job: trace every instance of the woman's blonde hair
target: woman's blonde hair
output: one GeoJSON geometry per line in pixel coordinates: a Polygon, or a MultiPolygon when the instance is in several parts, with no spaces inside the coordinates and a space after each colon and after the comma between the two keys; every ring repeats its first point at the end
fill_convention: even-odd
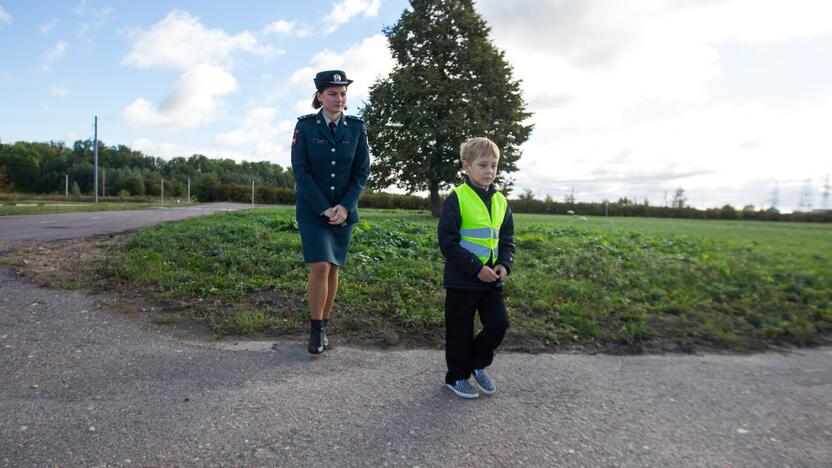
{"type": "Polygon", "coordinates": [[[467,140],[460,145],[460,160],[471,162],[480,156],[493,156],[499,159],[500,155],[500,151],[497,145],[489,139],[485,137],[474,137],[467,140]]]}

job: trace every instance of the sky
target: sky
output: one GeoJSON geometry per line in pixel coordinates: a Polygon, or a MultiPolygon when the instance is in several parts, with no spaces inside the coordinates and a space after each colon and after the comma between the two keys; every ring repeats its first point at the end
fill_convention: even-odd
{"type": "MultiPolygon", "coordinates": [[[[832,1],[815,0],[478,0],[475,7],[491,28],[491,41],[505,53],[520,83],[534,129],[513,176],[516,189],[561,201],[571,193],[579,202],[628,199],[658,205],[669,203],[676,189],[683,188],[689,204],[698,208],[776,206],[782,210],[832,207],[828,194],[832,159],[832,1]]],[[[382,29],[395,23],[409,4],[403,0],[251,1],[238,2],[89,0],[59,1],[0,0],[0,141],[73,141],[92,137],[94,115],[99,117],[99,139],[110,145],[123,144],[152,156],[168,158],[193,154],[290,165],[289,143],[296,116],[311,112],[314,73],[326,69],[343,69],[354,82],[349,89],[349,113],[357,113],[374,79],[387,75],[394,66],[382,29]]]]}

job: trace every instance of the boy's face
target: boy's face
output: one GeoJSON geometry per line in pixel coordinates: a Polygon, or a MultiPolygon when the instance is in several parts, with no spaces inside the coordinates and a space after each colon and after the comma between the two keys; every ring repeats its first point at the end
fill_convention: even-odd
{"type": "Polygon", "coordinates": [[[469,178],[473,184],[481,188],[486,188],[493,182],[496,177],[497,172],[498,160],[496,156],[489,154],[477,156],[473,161],[463,161],[463,170],[468,174],[469,178]]]}

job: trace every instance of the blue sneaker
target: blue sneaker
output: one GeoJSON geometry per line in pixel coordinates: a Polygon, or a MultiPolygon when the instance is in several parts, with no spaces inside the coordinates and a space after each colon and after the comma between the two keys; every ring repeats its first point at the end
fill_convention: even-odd
{"type": "Polygon", "coordinates": [[[494,394],[496,391],[496,385],[491,377],[484,368],[482,369],[475,369],[473,373],[477,386],[484,393],[490,395],[494,394]]]}
{"type": "Polygon", "coordinates": [[[447,387],[457,395],[463,398],[473,399],[474,398],[478,398],[479,394],[475,388],[471,386],[468,380],[458,380],[453,384],[446,384],[447,387]]]}

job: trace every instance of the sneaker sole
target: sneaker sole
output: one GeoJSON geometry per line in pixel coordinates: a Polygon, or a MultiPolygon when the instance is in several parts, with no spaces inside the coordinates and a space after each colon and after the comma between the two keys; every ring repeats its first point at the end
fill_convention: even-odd
{"type": "Polygon", "coordinates": [[[479,394],[469,394],[460,392],[454,388],[451,384],[446,384],[446,387],[450,389],[453,393],[460,397],[468,399],[474,399],[479,397],[479,394]]]}
{"type": "Polygon", "coordinates": [[[478,382],[474,382],[476,383],[476,385],[480,391],[487,395],[492,395],[496,393],[496,387],[492,390],[490,391],[480,386],[478,382]]]}

